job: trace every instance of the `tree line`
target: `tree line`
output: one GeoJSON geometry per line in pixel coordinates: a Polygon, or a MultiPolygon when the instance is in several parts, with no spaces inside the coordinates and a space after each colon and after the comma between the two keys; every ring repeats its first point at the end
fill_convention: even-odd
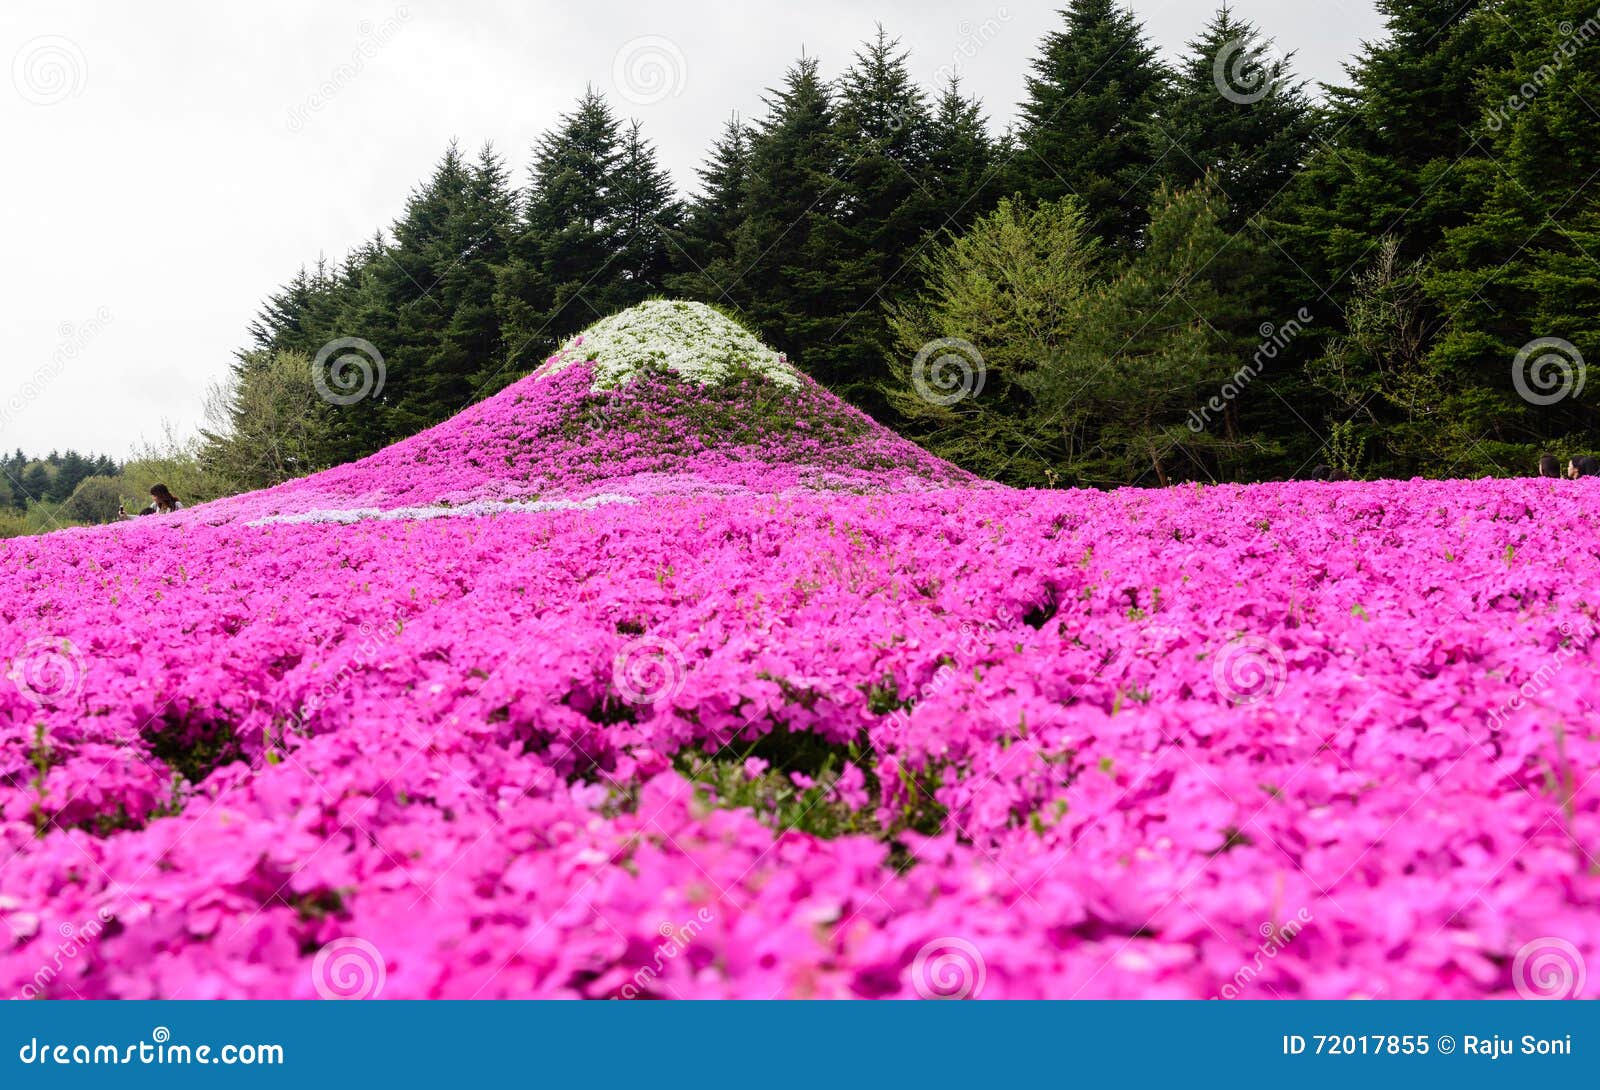
{"type": "Polygon", "coordinates": [[[53,451],[41,458],[31,457],[18,448],[9,455],[0,455],[0,537],[49,529],[56,511],[69,511],[73,514],[62,516],[73,522],[97,522],[109,520],[116,513],[116,500],[111,500],[109,512],[104,511],[105,482],[113,481],[121,468],[107,456],[86,455],[74,450],[53,451]]]}
{"type": "Polygon", "coordinates": [[[121,463],[103,455],[89,455],[70,450],[33,458],[19,449],[0,457],[0,538],[37,534],[77,525],[92,525],[115,521],[121,508],[138,512],[150,502],[150,486],[159,483],[168,484],[178,496],[189,500],[211,498],[235,486],[205,466],[195,441],[180,439],[168,428],[158,440],[139,443],[121,463]]]}
{"type": "Polygon", "coordinates": [[[1584,389],[1584,357],[1600,351],[1600,202],[1595,188],[1600,28],[1593,7],[1555,0],[1380,0],[1387,31],[1352,60],[1343,84],[1313,95],[1265,32],[1223,7],[1174,63],[1160,58],[1138,18],[1111,0],[1071,0],[1035,57],[1020,112],[1000,130],[959,84],[920,88],[897,41],[882,29],[830,80],[816,57],[802,55],[768,94],[760,119],[731,118],[706,154],[691,196],[681,200],[645,134],[591,87],[535,146],[522,183],[492,146],[468,157],[452,143],[392,226],[336,263],[317,261],[268,297],[227,382],[217,388],[202,457],[216,487],[249,488],[363,455],[449,416],[528,372],[565,338],[599,317],[657,294],[699,299],[728,309],[824,384],[945,457],[1009,483],[1104,485],[1303,476],[1315,466],[1354,477],[1525,473],[1540,453],[1579,454],[1596,441],[1595,391],[1584,389]]]}

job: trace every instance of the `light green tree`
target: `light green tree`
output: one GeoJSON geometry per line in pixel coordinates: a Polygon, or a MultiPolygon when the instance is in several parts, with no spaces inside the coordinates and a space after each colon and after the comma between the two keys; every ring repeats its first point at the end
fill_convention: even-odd
{"type": "Polygon", "coordinates": [[[1266,365],[1255,353],[1263,314],[1254,278],[1265,258],[1248,234],[1232,235],[1226,230],[1227,202],[1213,186],[1204,183],[1176,193],[1163,186],[1153,203],[1144,247],[1081,302],[1079,319],[1058,333],[1058,344],[1046,363],[1021,378],[1035,402],[1035,430],[1061,452],[1063,475],[1091,484],[1155,483],[1227,473],[1227,459],[1252,446],[1252,440],[1240,438],[1233,423],[1238,401],[1255,396],[1266,365]],[[1195,426],[1194,409],[1216,400],[1218,419],[1195,426]]]}
{"type": "Polygon", "coordinates": [[[121,482],[119,478],[105,475],[94,475],[86,478],[80,482],[63,506],[64,513],[75,522],[90,524],[106,523],[116,519],[121,501],[121,482]]]}
{"type": "Polygon", "coordinates": [[[209,471],[226,481],[234,491],[264,487],[325,467],[329,443],[329,411],[316,388],[312,361],[301,352],[285,351],[248,354],[225,382],[211,388],[206,413],[214,428],[204,433],[200,455],[209,471]]]}
{"type": "Polygon", "coordinates": [[[890,365],[894,377],[886,393],[908,432],[938,454],[979,474],[1022,484],[1048,484],[1054,461],[1048,442],[1030,433],[1035,405],[1025,382],[1030,374],[1061,359],[1079,327],[1101,263],[1101,246],[1089,230],[1083,207],[1073,197],[1032,207],[1004,198],[993,212],[976,220],[968,231],[931,246],[917,262],[923,289],[912,301],[891,307],[889,321],[896,351],[890,365]]]}

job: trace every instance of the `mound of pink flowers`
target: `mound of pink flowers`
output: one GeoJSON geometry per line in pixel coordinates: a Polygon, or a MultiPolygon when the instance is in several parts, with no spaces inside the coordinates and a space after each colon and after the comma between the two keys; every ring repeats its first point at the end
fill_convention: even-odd
{"type": "Polygon", "coordinates": [[[1600,752],[1596,645],[1600,488],[1551,480],[1291,484],[1103,492],[1020,492],[978,483],[893,436],[808,382],[782,388],[755,376],[712,388],[669,374],[594,393],[585,364],[531,377],[447,423],[357,464],[167,517],[0,544],[0,994],[37,997],[1386,997],[1577,995],[1600,954],[1600,752]]]}

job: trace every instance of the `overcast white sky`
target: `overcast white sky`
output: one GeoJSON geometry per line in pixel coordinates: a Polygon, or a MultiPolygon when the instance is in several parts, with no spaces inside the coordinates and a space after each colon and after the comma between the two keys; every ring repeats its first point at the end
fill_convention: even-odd
{"type": "MultiPolygon", "coordinates": [[[[999,124],[1012,115],[1040,37],[1059,24],[1058,3],[982,0],[806,0],[802,3],[425,0],[389,2],[164,0],[0,0],[0,124],[5,154],[0,176],[0,449],[75,449],[121,455],[169,421],[182,433],[199,426],[205,387],[224,373],[262,297],[321,252],[335,258],[395,218],[452,136],[470,150],[491,139],[523,179],[530,146],[590,81],[605,91],[622,114],[639,118],[682,188],[730,111],[759,117],[761,96],[805,46],[835,76],[879,20],[912,51],[914,70],[929,86],[953,66],[999,124]]],[[[1313,80],[1339,80],[1343,62],[1382,29],[1371,0],[1234,0],[1235,11],[1265,27],[1313,80]]],[[[1133,4],[1164,51],[1178,51],[1206,20],[1218,0],[1138,0],[1133,4]]]]}

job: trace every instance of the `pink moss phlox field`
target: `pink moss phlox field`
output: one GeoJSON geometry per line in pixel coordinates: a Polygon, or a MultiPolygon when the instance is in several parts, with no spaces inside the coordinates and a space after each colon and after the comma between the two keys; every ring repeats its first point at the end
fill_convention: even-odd
{"type": "Polygon", "coordinates": [[[749,378],[719,387],[698,387],[686,399],[683,383],[668,376],[647,375],[618,391],[590,391],[592,366],[579,363],[548,377],[532,377],[441,424],[361,461],[249,495],[218,501],[188,516],[190,521],[281,516],[321,510],[587,497],[596,493],[646,495],[676,492],[698,495],[714,490],[899,489],[972,482],[967,475],[894,435],[804,377],[797,391],[749,378]]]}
{"type": "Polygon", "coordinates": [[[1513,995],[1517,951],[1549,936],[1600,959],[1596,602],[1600,586],[1599,487],[1553,480],[1277,484],[1112,492],[1021,492],[979,483],[912,447],[807,382],[796,392],[749,381],[707,391],[664,377],[594,394],[583,366],[523,381],[440,426],[351,466],[165,517],[0,544],[0,824],[0,994],[54,997],[317,997],[316,955],[340,938],[368,943],[383,961],[382,997],[913,997],[941,991],[940,956],[967,956],[966,994],[1005,997],[1473,997],[1513,995]],[[633,501],[442,518],[261,521],[357,509],[589,498],[605,493],[633,501]],[[734,806],[739,782],[758,786],[767,801],[734,806]]]}

